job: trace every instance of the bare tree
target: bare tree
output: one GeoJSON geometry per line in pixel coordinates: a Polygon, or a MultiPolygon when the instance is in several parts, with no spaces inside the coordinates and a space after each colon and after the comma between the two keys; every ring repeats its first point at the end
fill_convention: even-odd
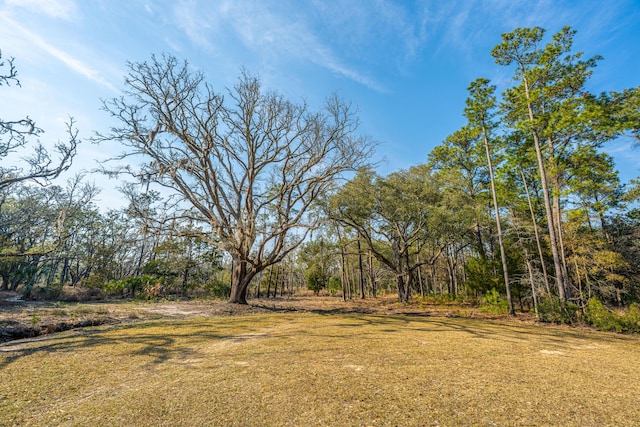
{"type": "Polygon", "coordinates": [[[260,79],[243,71],[226,99],[205,82],[203,73],[191,71],[187,63],[167,55],[140,63],[129,63],[124,95],[104,102],[104,107],[119,123],[106,134],[97,134],[96,141],[118,141],[127,148],[118,160],[140,160],[140,166],[129,165],[119,168],[118,173],[143,174],[178,196],[178,216],[209,225],[211,242],[231,255],[233,263],[231,302],[245,304],[248,286],[255,275],[283,259],[302,242],[317,223],[310,208],[319,195],[329,191],[342,175],[363,165],[372,153],[373,146],[369,139],[355,135],[358,122],[352,107],[334,95],[328,99],[323,111],[312,112],[306,103],[299,105],[286,100],[279,94],[262,90],[260,79]]]}
{"type": "MultiPolygon", "coordinates": [[[[75,121],[71,118],[67,125],[67,132],[70,138],[66,143],[58,142],[55,146],[55,151],[58,155],[58,160],[54,159],[45,147],[39,141],[33,144],[30,144],[30,137],[37,137],[44,132],[41,128],[37,127],[35,122],[28,117],[16,120],[4,120],[0,117],[0,161],[14,152],[28,149],[29,144],[33,146],[31,156],[21,158],[21,164],[17,163],[12,166],[0,166],[0,190],[20,182],[35,180],[48,180],[57,177],[71,166],[72,160],[76,153],[78,131],[73,126],[75,121]]],[[[2,53],[0,50],[0,86],[4,85],[9,86],[12,82],[20,87],[20,83],[17,77],[17,71],[11,58],[5,61],[2,58],[2,53]]]]}

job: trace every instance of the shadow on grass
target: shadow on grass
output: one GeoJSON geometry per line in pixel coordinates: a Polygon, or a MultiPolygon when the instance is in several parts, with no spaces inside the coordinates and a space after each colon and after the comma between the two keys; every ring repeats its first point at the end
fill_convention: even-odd
{"type": "Polygon", "coordinates": [[[358,328],[366,325],[371,326],[378,326],[378,332],[393,333],[401,333],[408,328],[412,330],[427,334],[435,334],[445,332],[458,332],[463,334],[464,339],[483,339],[499,341],[510,343],[520,343],[535,340],[544,345],[552,345],[558,348],[574,346],[576,341],[597,339],[601,343],[639,342],[632,337],[623,335],[589,330],[570,329],[557,326],[547,326],[504,323],[480,319],[431,317],[402,314],[375,314],[359,313],[351,311],[346,313],[332,310],[314,310],[313,313],[329,317],[342,314],[344,318],[353,320],[332,325],[342,328],[353,328],[356,334],[358,328]]]}
{"type": "MultiPolygon", "coordinates": [[[[629,342],[629,337],[610,334],[530,325],[505,324],[465,318],[441,318],[395,314],[372,314],[349,311],[345,313],[338,309],[307,311],[312,316],[299,321],[281,318],[277,315],[265,315],[278,321],[265,323],[253,317],[236,317],[239,323],[230,318],[216,319],[215,328],[209,320],[169,321],[157,321],[125,325],[77,330],[71,333],[47,335],[33,339],[8,342],[0,345],[0,370],[21,358],[36,354],[54,354],[69,353],[104,346],[114,346],[120,356],[135,356],[145,358],[147,365],[156,365],[200,357],[198,346],[205,342],[215,343],[219,342],[242,343],[255,337],[294,340],[301,337],[322,338],[336,338],[347,341],[354,336],[384,338],[385,334],[402,334],[408,331],[417,332],[427,337],[432,334],[456,332],[461,334],[460,339],[480,339],[500,341],[514,344],[534,340],[543,345],[552,345],[556,348],[568,347],[582,340],[616,343],[629,342]],[[284,330],[278,326],[284,324],[294,325],[284,330]],[[224,333],[227,327],[234,329],[224,333]]],[[[273,308],[273,312],[298,312],[294,309],[273,308]]]]}
{"type": "Polygon", "coordinates": [[[239,338],[234,334],[221,334],[199,328],[195,333],[180,333],[180,329],[188,327],[193,330],[192,324],[164,324],[167,328],[171,328],[169,332],[150,333],[147,329],[162,326],[163,322],[126,325],[113,328],[87,329],[77,330],[69,334],[53,334],[41,336],[34,339],[11,341],[0,346],[0,370],[21,358],[36,354],[49,354],[72,353],[76,351],[104,346],[118,346],[122,351],[122,356],[137,356],[146,357],[150,365],[161,364],[173,359],[182,359],[193,356],[198,352],[194,349],[194,345],[206,341],[212,341],[233,340],[239,338]],[[135,330],[134,334],[121,334],[129,330],[135,330]]]}

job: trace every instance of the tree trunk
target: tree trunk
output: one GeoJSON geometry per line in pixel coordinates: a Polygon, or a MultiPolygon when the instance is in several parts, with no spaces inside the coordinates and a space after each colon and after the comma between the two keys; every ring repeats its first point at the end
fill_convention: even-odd
{"type": "Polygon", "coordinates": [[[232,282],[229,302],[239,304],[247,304],[246,296],[247,294],[248,286],[253,276],[254,275],[247,272],[247,262],[234,258],[232,273],[232,282]]]}
{"type": "Polygon", "coordinates": [[[360,293],[360,297],[361,299],[365,299],[365,281],[363,265],[361,246],[360,239],[358,239],[357,242],[358,253],[359,271],[360,293]]]}
{"type": "Polygon", "coordinates": [[[397,284],[398,296],[399,302],[408,302],[408,299],[405,290],[405,283],[403,274],[397,274],[397,284]]]}
{"type": "Polygon", "coordinates": [[[373,298],[377,297],[376,281],[373,263],[373,255],[370,249],[369,251],[369,272],[371,284],[373,298]]]}
{"type": "Polygon", "coordinates": [[[477,250],[482,260],[486,260],[487,257],[484,245],[482,238],[481,227],[478,219],[476,217],[476,221],[474,227],[474,235],[476,240],[476,244],[477,250]]]}
{"type": "Polygon", "coordinates": [[[529,256],[528,252],[525,248],[525,253],[526,265],[529,277],[530,285],[531,285],[532,299],[533,304],[535,313],[537,317],[539,317],[538,306],[537,295],[535,287],[535,283],[534,279],[533,270],[529,256]]]}
{"type": "Polygon", "coordinates": [[[282,275],[279,269],[276,269],[274,281],[274,287],[273,298],[275,299],[277,298],[278,284],[279,280],[281,280],[281,277],[282,275]]]}
{"type": "MultiPolygon", "coordinates": [[[[566,299],[571,298],[572,294],[572,289],[571,284],[569,278],[568,269],[568,265],[564,243],[563,231],[562,222],[562,212],[560,204],[559,197],[554,196],[554,214],[556,221],[556,225],[558,244],[558,248],[561,256],[561,260],[563,279],[565,285],[566,299]]],[[[556,191],[560,191],[558,188],[556,191]]]]}
{"type": "Polygon", "coordinates": [[[185,298],[186,297],[188,296],[188,281],[190,269],[190,265],[187,265],[184,270],[183,272],[182,283],[182,294],[185,298]]]}
{"type": "Polygon", "coordinates": [[[520,170],[521,178],[522,176],[524,186],[532,221],[536,242],[542,270],[545,287],[548,296],[550,294],[550,289],[547,272],[542,249],[541,242],[538,230],[538,226],[536,220],[526,179],[522,170],[520,170]]]}
{"type": "Polygon", "coordinates": [[[527,99],[527,105],[528,109],[532,135],[534,142],[535,149],[542,189],[547,219],[547,223],[554,266],[555,278],[559,296],[561,300],[566,301],[565,288],[562,265],[558,248],[555,223],[551,204],[544,158],[543,155],[537,130],[535,128],[535,119],[531,103],[529,101],[529,88],[525,79],[525,88],[527,99]]]}
{"type": "Polygon", "coordinates": [[[492,159],[491,157],[488,140],[486,134],[486,130],[483,125],[483,137],[489,171],[492,196],[496,221],[500,252],[504,279],[506,288],[506,292],[510,316],[515,316],[511,293],[507,263],[501,224],[494,176],[493,171],[492,159]]]}
{"type": "MultiPolygon", "coordinates": [[[[417,269],[417,278],[419,286],[421,298],[422,297],[423,299],[425,295],[424,290],[424,285],[422,276],[421,272],[422,268],[421,264],[417,269]]],[[[421,263],[420,256],[418,250],[418,254],[416,256],[416,261],[419,265],[421,263]]]]}
{"type": "Polygon", "coordinates": [[[344,246],[340,245],[341,263],[341,282],[343,294],[343,300],[345,301],[347,300],[346,279],[346,270],[345,272],[346,264],[344,246]]]}
{"type": "Polygon", "coordinates": [[[273,266],[271,266],[269,270],[268,284],[267,287],[266,298],[269,299],[270,295],[271,285],[273,274],[273,266]]]}

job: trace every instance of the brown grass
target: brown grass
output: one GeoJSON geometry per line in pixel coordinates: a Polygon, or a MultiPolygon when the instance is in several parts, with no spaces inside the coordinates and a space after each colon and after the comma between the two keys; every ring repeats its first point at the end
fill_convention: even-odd
{"type": "Polygon", "coordinates": [[[200,426],[357,425],[368,426],[491,425],[633,426],[640,424],[640,339],[636,337],[516,323],[500,323],[461,318],[438,318],[376,313],[339,313],[328,309],[315,312],[283,312],[146,320],[137,324],[94,328],[51,335],[28,341],[16,341],[0,345],[0,425],[73,426],[200,426]]]}

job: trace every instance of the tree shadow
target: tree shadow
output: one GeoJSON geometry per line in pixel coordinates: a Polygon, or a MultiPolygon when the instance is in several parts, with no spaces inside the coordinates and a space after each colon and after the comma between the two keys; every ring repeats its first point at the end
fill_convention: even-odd
{"type": "Polygon", "coordinates": [[[123,356],[143,356],[149,359],[147,365],[159,365],[174,359],[181,359],[194,357],[197,353],[193,345],[205,341],[218,341],[235,338],[235,335],[222,334],[200,330],[196,333],[180,333],[179,329],[184,325],[171,325],[172,333],[158,333],[150,332],[146,329],[160,325],[158,323],[124,325],[107,328],[88,328],[62,333],[43,335],[32,339],[11,341],[0,345],[0,370],[24,357],[36,354],[57,354],[70,353],[86,349],[107,346],[118,346],[123,349],[123,356]],[[136,334],[119,335],[123,332],[129,329],[136,329],[136,334]]]}

